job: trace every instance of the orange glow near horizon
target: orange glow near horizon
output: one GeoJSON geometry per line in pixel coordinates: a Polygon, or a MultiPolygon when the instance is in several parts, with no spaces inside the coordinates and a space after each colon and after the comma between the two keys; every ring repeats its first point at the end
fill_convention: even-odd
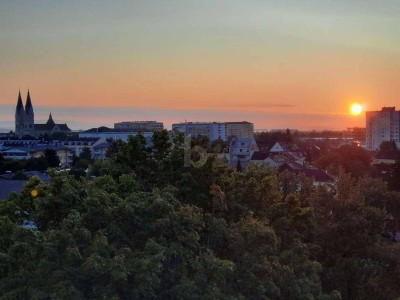
{"type": "Polygon", "coordinates": [[[235,1],[234,6],[228,1],[178,1],[121,1],[116,5],[101,1],[95,4],[73,1],[30,2],[8,1],[1,7],[0,88],[0,128],[12,128],[19,87],[24,101],[29,87],[36,120],[46,121],[50,111],[55,112],[54,119],[69,123],[75,122],[77,128],[126,120],[149,119],[162,121],[168,124],[185,120],[191,121],[246,120],[254,123],[256,128],[340,129],[365,125],[364,111],[379,109],[384,106],[399,106],[400,45],[396,29],[400,26],[397,10],[384,3],[361,6],[351,1],[339,4],[334,1],[317,1],[312,5],[297,1],[290,3],[271,1],[235,1]],[[350,110],[351,103],[358,103],[363,107],[350,110]]]}

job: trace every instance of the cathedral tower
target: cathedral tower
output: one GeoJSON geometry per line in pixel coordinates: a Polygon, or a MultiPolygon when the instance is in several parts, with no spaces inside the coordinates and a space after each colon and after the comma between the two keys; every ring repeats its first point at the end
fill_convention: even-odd
{"type": "Polygon", "coordinates": [[[17,104],[15,114],[15,134],[18,138],[22,138],[25,136],[35,137],[35,138],[46,135],[50,136],[54,133],[62,132],[67,133],[71,132],[71,131],[66,124],[56,124],[53,119],[51,112],[47,123],[43,124],[34,124],[34,111],[29,89],[28,91],[25,105],[25,109],[23,104],[20,91],[19,91],[17,104]]]}
{"type": "Polygon", "coordinates": [[[15,133],[18,137],[22,137],[24,135],[25,117],[26,114],[23,105],[21,95],[20,91],[19,91],[16,109],[15,114],[15,133]]]}
{"type": "Polygon", "coordinates": [[[27,135],[34,136],[34,113],[29,90],[28,91],[27,98],[25,106],[25,130],[25,134],[27,135]]]}

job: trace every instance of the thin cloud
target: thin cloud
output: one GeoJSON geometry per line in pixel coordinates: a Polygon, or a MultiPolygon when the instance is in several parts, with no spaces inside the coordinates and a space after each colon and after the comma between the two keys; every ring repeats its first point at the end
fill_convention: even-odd
{"type": "Polygon", "coordinates": [[[250,108],[248,107],[257,108],[292,108],[297,106],[297,105],[285,103],[261,102],[263,103],[252,103],[246,102],[248,103],[234,104],[217,104],[213,107],[229,108],[229,107],[234,108],[250,108]]]}

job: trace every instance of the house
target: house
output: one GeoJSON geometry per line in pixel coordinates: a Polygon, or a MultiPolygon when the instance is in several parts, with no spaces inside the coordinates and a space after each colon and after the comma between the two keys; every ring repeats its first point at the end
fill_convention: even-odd
{"type": "Polygon", "coordinates": [[[20,160],[27,159],[31,158],[30,154],[27,148],[19,147],[4,147],[4,145],[0,151],[0,153],[3,155],[4,159],[13,159],[20,160]]]}
{"type": "Polygon", "coordinates": [[[126,142],[130,136],[135,136],[141,133],[145,137],[147,146],[151,146],[152,136],[153,138],[154,131],[121,131],[103,126],[98,128],[93,128],[79,133],[79,139],[98,139],[102,138],[105,140],[113,140],[115,141],[120,140],[126,142]]]}
{"type": "Polygon", "coordinates": [[[375,164],[383,163],[388,164],[393,164],[397,161],[396,160],[400,159],[400,151],[398,150],[379,150],[374,157],[372,163],[375,164]]]}
{"type": "Polygon", "coordinates": [[[334,179],[325,172],[323,170],[313,167],[308,166],[308,167],[302,165],[294,162],[283,163],[279,168],[279,172],[282,172],[286,170],[293,173],[298,174],[303,174],[308,177],[313,179],[314,186],[315,185],[321,185],[329,183],[334,181],[334,179]]]}
{"type": "Polygon", "coordinates": [[[68,150],[66,147],[53,145],[49,144],[26,144],[20,143],[22,144],[11,144],[9,147],[7,144],[3,144],[0,150],[0,154],[1,153],[5,159],[14,159],[21,160],[33,158],[38,158],[45,155],[44,154],[47,148],[56,151],[57,155],[60,160],[60,166],[65,168],[68,164],[68,150]]]}
{"type": "Polygon", "coordinates": [[[92,155],[93,159],[98,159],[102,160],[106,159],[106,155],[109,148],[111,144],[107,142],[103,142],[98,144],[93,145],[92,155]]]}
{"type": "Polygon", "coordinates": [[[275,168],[279,168],[283,164],[287,162],[295,162],[304,165],[306,159],[306,155],[304,152],[300,151],[297,145],[280,142],[260,142],[256,144],[260,150],[255,152],[251,158],[251,163],[258,165],[268,165],[275,168]]]}
{"type": "Polygon", "coordinates": [[[260,151],[278,153],[285,152],[286,150],[282,143],[278,142],[261,141],[257,141],[257,145],[260,151]]]}
{"type": "Polygon", "coordinates": [[[274,153],[281,153],[286,152],[286,150],[283,145],[277,142],[275,143],[274,143],[272,147],[269,150],[269,152],[274,153]]]}
{"type": "Polygon", "coordinates": [[[268,153],[264,151],[255,151],[252,156],[250,160],[250,164],[251,163],[258,166],[266,166],[276,168],[280,168],[278,167],[282,164],[272,158],[272,154],[268,153]]]}
{"type": "Polygon", "coordinates": [[[229,149],[229,163],[232,167],[236,167],[240,164],[241,170],[245,170],[252,157],[254,152],[258,150],[258,148],[255,140],[252,136],[251,138],[232,138],[229,149]]]}
{"type": "Polygon", "coordinates": [[[44,156],[47,149],[50,149],[55,151],[60,161],[60,167],[64,168],[68,166],[68,150],[67,148],[62,146],[48,145],[44,145],[42,146],[38,146],[30,150],[30,156],[34,158],[38,158],[44,156]]]}
{"type": "Polygon", "coordinates": [[[92,159],[106,159],[106,153],[110,145],[111,145],[104,137],[100,138],[91,138],[83,138],[71,140],[59,141],[58,144],[63,146],[68,149],[68,166],[72,164],[74,156],[79,156],[83,152],[86,147],[91,151],[92,159]]]}

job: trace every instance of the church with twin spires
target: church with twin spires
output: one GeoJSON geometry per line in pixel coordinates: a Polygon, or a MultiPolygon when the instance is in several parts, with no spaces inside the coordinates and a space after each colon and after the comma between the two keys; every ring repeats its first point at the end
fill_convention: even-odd
{"type": "Polygon", "coordinates": [[[45,124],[34,124],[34,112],[29,90],[28,89],[27,100],[26,98],[25,109],[23,104],[20,91],[19,92],[15,114],[15,135],[20,138],[25,136],[38,137],[46,135],[50,135],[54,133],[67,133],[71,131],[66,124],[56,124],[53,120],[51,113],[50,114],[48,120],[45,124]]]}

